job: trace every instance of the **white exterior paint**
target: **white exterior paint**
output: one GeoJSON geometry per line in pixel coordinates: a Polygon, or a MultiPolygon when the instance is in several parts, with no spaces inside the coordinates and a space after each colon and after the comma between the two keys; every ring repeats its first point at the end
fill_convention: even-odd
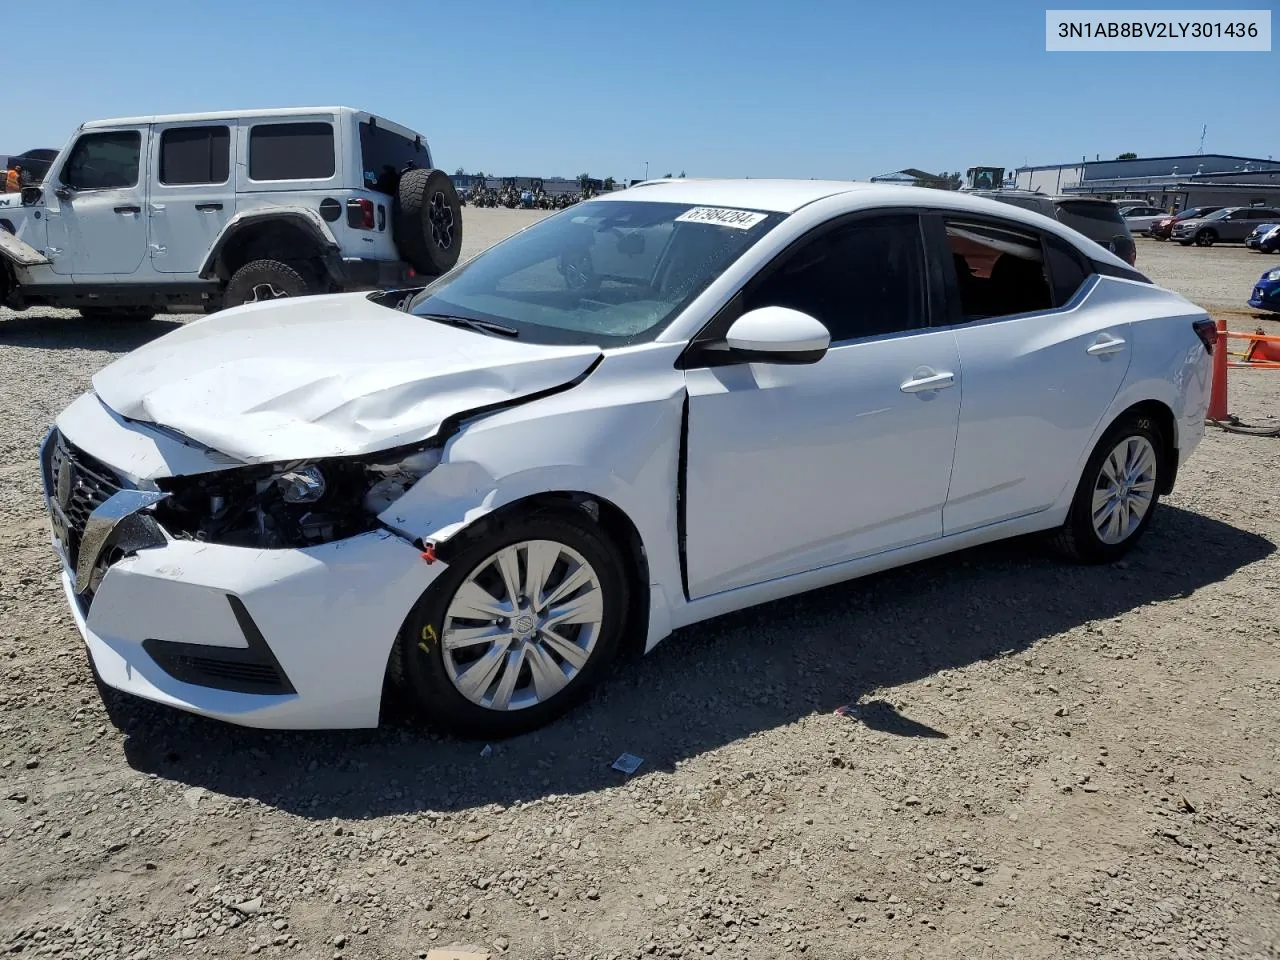
{"type": "Polygon", "coordinates": [[[792,214],[699,294],[654,342],[619,348],[539,346],[440,325],[348,295],[238,308],[187,326],[117,361],[94,378],[96,394],[76,401],[57,420],[62,433],[93,456],[142,481],[215,469],[237,461],[276,461],[370,452],[432,436],[447,417],[462,416],[437,466],[380,516],[389,529],[306,549],[257,550],[175,540],[110,566],[85,619],[72,603],[97,668],[111,686],[202,714],[259,727],[371,726],[377,719],[386,662],[406,615],[446,565],[423,563],[414,540],[442,542],[504,506],[549,490],[579,492],[615,507],[636,527],[648,567],[648,648],[679,625],[990,540],[1060,526],[1086,460],[1107,427],[1136,402],[1157,401],[1172,411],[1182,461],[1201,438],[1209,390],[1209,357],[1190,325],[1205,313],[1173,292],[1116,277],[1096,276],[1062,309],[837,344],[811,366],[752,363],[684,370],[676,364],[688,342],[735,292],[793,240],[834,217],[862,210],[908,206],[981,213],[1055,234],[1111,267],[1126,266],[1055,221],[996,201],[915,188],[827,183],[673,181],[609,195],[607,201],[659,200],[792,214]],[[298,693],[276,696],[231,693],[178,682],[161,670],[139,645],[146,636],[233,647],[244,642],[218,601],[228,593],[241,597],[298,693]],[[681,442],[685,443],[684,565],[680,540],[681,442]],[[476,417],[467,413],[497,400],[512,404],[476,417]],[[519,402],[547,388],[562,387],[591,371],[573,387],[519,402]]]}

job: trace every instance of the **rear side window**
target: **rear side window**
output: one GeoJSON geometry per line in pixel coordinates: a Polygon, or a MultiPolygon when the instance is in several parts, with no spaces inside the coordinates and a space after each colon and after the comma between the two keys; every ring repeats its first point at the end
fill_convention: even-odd
{"type": "Polygon", "coordinates": [[[228,126],[206,126],[178,128],[166,130],[161,134],[159,160],[159,181],[165,185],[214,184],[226,182],[229,176],[230,132],[228,126]]]}
{"type": "Polygon", "coordinates": [[[411,140],[396,133],[368,122],[361,122],[359,126],[364,184],[367,188],[394,195],[400,174],[408,167],[429,168],[431,164],[429,153],[425,145],[418,139],[411,140]]]}
{"type": "Polygon", "coordinates": [[[947,219],[945,223],[947,242],[955,269],[961,311],[966,321],[1014,315],[1050,309],[1056,301],[1045,270],[1043,247],[1038,234],[1008,225],[947,219]]]}
{"type": "Polygon", "coordinates": [[[832,343],[920,328],[926,324],[922,233],[915,215],[889,215],[859,220],[803,242],[746,295],[743,311],[769,306],[782,306],[806,312],[828,327],[832,343]]]}
{"type": "Polygon", "coordinates": [[[1056,203],[1060,221],[1088,237],[1105,245],[1115,235],[1125,233],[1127,229],[1119,209],[1111,202],[1084,200],[1064,200],[1056,203]]]}
{"type": "Polygon", "coordinates": [[[336,169],[334,134],[332,125],[327,122],[302,122],[298,123],[263,124],[253,127],[250,134],[248,166],[250,179],[255,181],[322,180],[332,178],[336,169]]]}
{"type": "Polygon", "coordinates": [[[1045,249],[1054,306],[1062,307],[1073,298],[1090,274],[1078,252],[1066,242],[1051,235],[1045,235],[1045,249]]]}
{"type": "Polygon", "coordinates": [[[125,188],[136,186],[139,179],[141,144],[140,131],[114,131],[88,134],[81,137],[72,149],[60,178],[64,184],[79,190],[125,188]]]}

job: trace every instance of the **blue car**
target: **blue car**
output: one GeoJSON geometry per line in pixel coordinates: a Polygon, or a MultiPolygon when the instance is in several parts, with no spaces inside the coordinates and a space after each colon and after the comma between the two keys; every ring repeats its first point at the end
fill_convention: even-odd
{"type": "Polygon", "coordinates": [[[1259,309],[1280,312],[1280,268],[1275,268],[1264,273],[1254,288],[1252,297],[1248,300],[1249,306],[1259,309]]]}
{"type": "Polygon", "coordinates": [[[1276,223],[1264,223],[1257,226],[1244,242],[1246,247],[1265,253],[1272,253],[1280,243],[1280,232],[1276,223]]]}

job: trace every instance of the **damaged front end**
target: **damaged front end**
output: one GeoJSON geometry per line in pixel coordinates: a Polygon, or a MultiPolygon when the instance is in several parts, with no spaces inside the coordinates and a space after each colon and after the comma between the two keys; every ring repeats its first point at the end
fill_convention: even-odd
{"type": "Polygon", "coordinates": [[[156,519],[172,537],[204,542],[265,549],[309,547],[354,536],[380,527],[377,517],[441,461],[441,445],[430,442],[356,458],[328,458],[249,466],[198,475],[157,480],[157,486],[169,496],[155,506],[156,519]]]}

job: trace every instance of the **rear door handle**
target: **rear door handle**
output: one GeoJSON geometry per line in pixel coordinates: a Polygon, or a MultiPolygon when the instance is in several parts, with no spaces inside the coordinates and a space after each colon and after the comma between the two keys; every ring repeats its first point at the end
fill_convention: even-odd
{"type": "Polygon", "coordinates": [[[206,203],[199,203],[195,204],[195,210],[200,211],[208,212],[211,211],[219,211],[223,209],[223,204],[220,202],[208,202],[206,203]]]}
{"type": "Polygon", "coordinates": [[[1095,357],[1112,355],[1125,349],[1126,341],[1122,338],[1112,336],[1104,333],[1092,344],[1085,350],[1089,355],[1095,357]]]}
{"type": "Polygon", "coordinates": [[[114,212],[121,214],[137,214],[141,212],[141,207],[134,205],[126,205],[124,206],[118,206],[114,208],[114,212]]]}
{"type": "Polygon", "coordinates": [[[948,388],[954,386],[954,373],[944,371],[943,372],[920,375],[901,384],[900,388],[903,393],[913,394],[934,391],[948,388]]]}

